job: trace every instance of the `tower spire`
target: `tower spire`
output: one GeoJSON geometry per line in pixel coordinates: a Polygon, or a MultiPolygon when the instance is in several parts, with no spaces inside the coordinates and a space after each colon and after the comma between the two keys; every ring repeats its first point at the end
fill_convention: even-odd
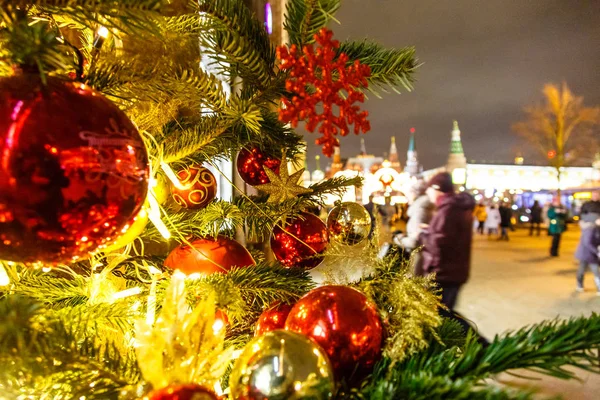
{"type": "Polygon", "coordinates": [[[395,169],[396,171],[401,172],[402,169],[399,160],[396,143],[395,140],[395,136],[392,136],[391,139],[389,155],[389,160],[391,168],[395,169]]]}
{"type": "Polygon", "coordinates": [[[464,155],[463,146],[462,147],[461,137],[461,133],[459,128],[458,123],[455,119],[453,123],[451,146],[450,153],[453,154],[459,154],[464,155]]]}
{"type": "Polygon", "coordinates": [[[365,156],[367,155],[365,142],[364,138],[361,138],[360,155],[365,156]]]}
{"type": "Polygon", "coordinates": [[[336,146],[335,148],[334,146],[334,153],[330,171],[326,174],[330,177],[332,177],[338,172],[342,170],[343,166],[343,165],[341,157],[340,146],[336,146]]]}
{"type": "Polygon", "coordinates": [[[411,127],[410,132],[409,143],[407,153],[407,161],[405,171],[409,173],[410,176],[414,176],[418,175],[421,171],[420,164],[419,166],[417,155],[415,137],[415,129],[411,127]]]}
{"type": "Polygon", "coordinates": [[[449,158],[448,159],[447,170],[451,172],[458,168],[466,168],[467,164],[461,140],[461,132],[458,125],[458,123],[455,119],[453,122],[453,129],[451,133],[451,142],[449,158]]]}

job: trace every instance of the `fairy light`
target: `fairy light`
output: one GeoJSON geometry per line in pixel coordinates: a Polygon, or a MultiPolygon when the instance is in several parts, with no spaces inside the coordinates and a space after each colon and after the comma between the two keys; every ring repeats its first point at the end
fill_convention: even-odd
{"type": "Polygon", "coordinates": [[[140,287],[135,287],[128,289],[114,293],[112,297],[114,301],[115,300],[122,299],[128,297],[140,294],[142,292],[142,288],[140,287]]]}
{"type": "Polygon", "coordinates": [[[147,200],[149,204],[148,216],[150,220],[154,225],[162,236],[166,239],[169,239],[171,236],[171,234],[167,227],[162,220],[160,212],[160,207],[152,191],[148,197],[147,195],[147,200]]]}
{"type": "Polygon", "coordinates": [[[156,309],[156,296],[157,276],[162,272],[152,265],[148,266],[148,270],[151,275],[152,282],[151,283],[149,293],[147,300],[146,323],[150,326],[154,324],[156,316],[155,317],[156,309]]]}
{"type": "Polygon", "coordinates": [[[212,324],[213,333],[216,335],[225,327],[225,323],[222,319],[218,318],[216,320],[215,318],[213,325],[212,324]]]}
{"type": "Polygon", "coordinates": [[[103,26],[101,26],[96,30],[93,45],[94,48],[99,50],[103,45],[105,40],[108,38],[109,32],[107,28],[103,26]]]}
{"type": "Polygon", "coordinates": [[[173,170],[167,163],[163,162],[160,163],[162,169],[165,173],[166,175],[176,188],[182,190],[186,190],[190,189],[193,185],[195,183],[191,182],[187,185],[183,185],[173,170]]]}
{"type": "Polygon", "coordinates": [[[1,263],[0,266],[0,286],[8,286],[10,283],[10,279],[3,265],[1,263]]]}

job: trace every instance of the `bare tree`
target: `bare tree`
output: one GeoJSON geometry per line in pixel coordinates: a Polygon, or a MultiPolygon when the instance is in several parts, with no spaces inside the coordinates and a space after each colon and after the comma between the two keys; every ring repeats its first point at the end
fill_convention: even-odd
{"type": "Polygon", "coordinates": [[[584,107],[583,102],[583,97],[575,96],[564,81],[561,86],[554,84],[546,84],[543,89],[544,103],[525,107],[526,120],[513,124],[512,128],[520,137],[524,138],[533,149],[549,160],[550,164],[556,169],[560,193],[561,169],[566,166],[572,165],[575,161],[591,163],[599,145],[600,135],[596,128],[600,123],[600,107],[584,107]]]}

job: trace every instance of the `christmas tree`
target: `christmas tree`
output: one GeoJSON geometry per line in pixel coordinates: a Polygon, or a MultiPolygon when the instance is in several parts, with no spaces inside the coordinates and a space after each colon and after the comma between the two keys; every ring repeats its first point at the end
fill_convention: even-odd
{"type": "Polygon", "coordinates": [[[439,315],[439,299],[431,279],[411,276],[407,261],[394,254],[380,259],[367,210],[355,203],[338,203],[324,222],[309,211],[361,183],[359,178],[333,178],[305,187],[299,183],[304,145],[294,128],[301,121],[316,134],[325,154],[330,156],[342,135],[369,131],[368,115],[357,106],[369,94],[410,89],[417,62],[413,48],[388,49],[369,41],[337,43],[327,28],[340,4],[340,0],[287,0],[284,27],[290,41],[280,48],[270,42],[269,33],[242,0],[187,1],[183,0],[1,0],[0,53],[0,267],[0,399],[211,399],[228,396],[235,399],[526,399],[532,394],[488,385],[486,379],[506,370],[525,369],[566,379],[576,378],[570,366],[600,373],[596,350],[600,344],[600,318],[597,314],[565,321],[548,321],[494,338],[488,346],[478,342],[476,334],[439,315]],[[251,192],[231,181],[224,169],[231,160],[251,192]],[[232,186],[232,198],[216,195],[232,186]]]}

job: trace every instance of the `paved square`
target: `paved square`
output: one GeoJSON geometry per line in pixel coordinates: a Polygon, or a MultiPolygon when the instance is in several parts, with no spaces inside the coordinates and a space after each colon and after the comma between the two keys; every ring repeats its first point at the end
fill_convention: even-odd
{"type": "MultiPolygon", "coordinates": [[[[564,234],[559,258],[549,258],[550,238],[543,233],[541,237],[529,237],[527,230],[518,230],[510,233],[510,242],[500,241],[483,236],[474,236],[471,278],[462,290],[457,309],[476,324],[482,333],[489,338],[509,330],[514,330],[526,325],[557,317],[566,318],[571,316],[588,315],[593,311],[600,312],[600,297],[596,296],[596,289],[590,272],[585,276],[585,293],[575,293],[575,275],[578,265],[573,255],[579,238],[579,231],[575,225],[569,225],[569,230],[564,234]]],[[[561,394],[564,399],[600,399],[600,376],[578,372],[584,382],[568,382],[544,377],[541,381],[520,380],[507,376],[501,376],[499,380],[517,386],[540,386],[545,399],[548,395],[561,394]]]]}

